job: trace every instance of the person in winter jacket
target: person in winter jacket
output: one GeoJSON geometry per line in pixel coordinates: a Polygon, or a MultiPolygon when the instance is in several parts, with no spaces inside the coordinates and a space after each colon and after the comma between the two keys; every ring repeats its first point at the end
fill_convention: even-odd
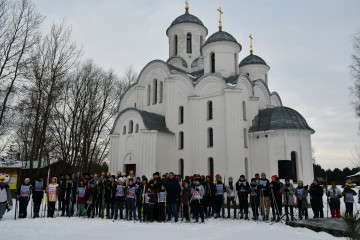
{"type": "Polygon", "coordinates": [[[104,195],[106,207],[106,218],[109,219],[114,217],[114,207],[116,190],[117,186],[115,182],[115,177],[113,174],[110,178],[110,181],[108,181],[108,177],[105,177],[105,191],[104,195]],[[111,213],[110,211],[111,209],[111,213]]]}
{"type": "Polygon", "coordinates": [[[235,187],[233,185],[233,179],[234,178],[230,177],[228,179],[228,185],[226,185],[227,200],[227,204],[228,218],[230,218],[230,204],[232,204],[234,211],[234,219],[236,219],[236,198],[235,187]]]}
{"type": "Polygon", "coordinates": [[[278,181],[277,175],[273,175],[271,178],[272,180],[269,186],[271,194],[270,195],[271,200],[272,214],[273,216],[271,220],[274,221],[280,221],[280,217],[282,214],[282,209],[281,196],[282,198],[281,186],[279,182],[278,181]]]}
{"type": "Polygon", "coordinates": [[[0,222],[2,219],[3,215],[4,215],[6,210],[10,211],[11,210],[13,205],[12,198],[10,192],[10,188],[8,184],[10,181],[10,177],[9,175],[4,173],[0,173],[0,222]]]}
{"type": "Polygon", "coordinates": [[[214,213],[213,203],[214,201],[214,197],[216,190],[215,191],[215,186],[210,176],[206,176],[206,179],[203,185],[204,186],[205,194],[203,198],[203,205],[205,216],[206,218],[210,216],[214,213]]]}
{"type": "Polygon", "coordinates": [[[180,199],[181,188],[180,187],[179,183],[174,177],[174,173],[170,172],[169,174],[169,178],[166,182],[165,189],[166,187],[167,197],[167,212],[168,218],[167,216],[167,221],[171,221],[172,214],[174,214],[175,220],[176,223],[178,220],[178,214],[177,203],[180,199]]]}
{"type": "Polygon", "coordinates": [[[136,187],[133,178],[129,178],[129,183],[127,187],[126,196],[126,202],[128,213],[127,219],[131,221],[133,216],[135,221],[136,219],[136,201],[135,197],[136,187]]]}
{"type": "Polygon", "coordinates": [[[52,178],[51,179],[51,183],[46,187],[46,191],[48,202],[48,217],[54,218],[55,207],[57,199],[58,188],[57,179],[58,178],[54,177],[52,178]]]}
{"type": "Polygon", "coordinates": [[[79,185],[77,191],[78,198],[77,199],[77,205],[78,215],[79,217],[84,216],[85,212],[86,196],[86,192],[85,181],[83,178],[79,180],[79,185]]]}
{"type": "Polygon", "coordinates": [[[64,188],[63,187],[64,193],[64,206],[66,214],[66,216],[70,217],[72,213],[71,209],[72,205],[71,201],[73,201],[73,192],[74,186],[73,181],[70,174],[65,175],[66,181],[64,188]]]}
{"type": "Polygon", "coordinates": [[[244,175],[241,175],[237,183],[236,184],[236,188],[238,195],[240,211],[240,219],[243,219],[245,213],[245,220],[248,220],[248,207],[249,209],[248,203],[249,185],[249,184],[246,180],[244,175]]]}
{"type": "Polygon", "coordinates": [[[311,184],[309,189],[310,199],[311,206],[314,214],[314,218],[324,218],[323,207],[323,195],[324,191],[322,187],[321,187],[316,179],[314,179],[312,184],[311,184]]]}
{"type": "Polygon", "coordinates": [[[166,192],[165,187],[166,186],[162,185],[158,193],[158,221],[163,222],[165,222],[165,214],[166,196],[166,192]]]}
{"type": "Polygon", "coordinates": [[[185,216],[186,222],[190,222],[189,209],[190,202],[192,197],[192,195],[191,191],[189,187],[189,183],[185,182],[184,185],[181,195],[182,209],[182,218],[184,218],[185,216]]]}
{"type": "Polygon", "coordinates": [[[289,216],[289,207],[290,209],[290,213],[291,221],[292,221],[296,220],[294,218],[293,208],[294,204],[294,196],[295,190],[289,179],[285,179],[285,183],[282,187],[283,197],[283,204],[285,207],[286,222],[290,221],[289,216]]]}
{"type": "Polygon", "coordinates": [[[353,212],[354,196],[358,195],[357,194],[352,188],[353,186],[350,180],[348,180],[345,185],[345,188],[343,192],[342,191],[342,195],[344,198],[345,206],[346,208],[345,217],[353,217],[353,212]]]}
{"type": "MultiPolygon", "coordinates": [[[[215,197],[215,218],[221,217],[220,216],[220,212],[222,207],[224,203],[224,191],[226,191],[226,189],[225,185],[222,181],[222,178],[220,174],[217,174],[216,177],[215,190],[216,188],[215,197]]],[[[225,218],[224,213],[222,217],[225,218]]]]}
{"type": "Polygon", "coordinates": [[[135,185],[136,193],[135,191],[136,199],[136,205],[138,216],[139,221],[143,220],[142,219],[142,215],[141,211],[142,207],[142,197],[143,185],[140,177],[137,177],[136,180],[135,185]]]}
{"type": "Polygon", "coordinates": [[[35,180],[33,187],[34,191],[33,192],[34,212],[34,218],[38,218],[39,216],[40,208],[44,193],[45,188],[44,181],[44,177],[40,175],[41,176],[38,176],[37,180],[35,180]]]}
{"type": "Polygon", "coordinates": [[[28,178],[26,178],[21,186],[19,187],[17,192],[19,204],[19,219],[22,218],[26,218],[27,216],[27,208],[32,192],[32,187],[30,184],[30,179],[28,178]]]}
{"type": "Polygon", "coordinates": [[[340,199],[342,198],[342,194],[340,190],[336,187],[336,183],[334,180],[331,184],[330,190],[329,188],[327,194],[327,195],[330,199],[329,204],[331,211],[332,218],[339,218],[341,217],[340,212],[340,199]]]}
{"type": "Polygon", "coordinates": [[[191,203],[192,209],[194,213],[194,217],[196,222],[198,222],[199,216],[200,213],[201,223],[204,223],[204,214],[202,210],[203,210],[201,206],[201,199],[203,198],[204,194],[204,188],[200,183],[199,179],[196,179],[193,186],[191,190],[192,195],[192,199],[191,203]]]}
{"type": "Polygon", "coordinates": [[[148,188],[148,192],[146,196],[145,196],[146,214],[147,218],[147,222],[153,222],[154,220],[154,215],[153,217],[154,210],[154,206],[157,201],[157,198],[156,193],[155,193],[153,188],[148,188]]]}
{"type": "Polygon", "coordinates": [[[123,219],[123,211],[125,200],[125,194],[126,188],[123,183],[122,178],[119,178],[117,182],[115,197],[115,204],[114,208],[115,212],[114,215],[114,219],[116,220],[120,211],[120,219],[123,219]]]}
{"type": "Polygon", "coordinates": [[[253,215],[252,219],[254,220],[258,220],[259,213],[258,210],[260,203],[260,199],[259,197],[260,193],[259,186],[256,182],[256,179],[254,178],[251,179],[251,183],[249,186],[250,202],[252,210],[253,215]]]}
{"type": "Polygon", "coordinates": [[[98,195],[98,191],[96,188],[94,180],[90,181],[90,186],[86,186],[86,196],[87,204],[88,204],[86,213],[88,218],[94,218],[95,214],[95,205],[98,195]]]}
{"type": "Polygon", "coordinates": [[[306,220],[307,218],[308,220],[308,202],[307,198],[308,192],[308,188],[306,185],[304,188],[303,183],[300,179],[298,182],[298,186],[295,189],[295,195],[297,198],[297,205],[299,213],[299,218],[301,221],[304,215],[306,220]]]}
{"type": "Polygon", "coordinates": [[[266,179],[266,174],[264,173],[261,174],[261,179],[259,180],[260,194],[260,198],[261,214],[263,217],[263,221],[267,221],[269,220],[270,206],[270,188],[269,186],[270,184],[268,179],[266,179]]]}

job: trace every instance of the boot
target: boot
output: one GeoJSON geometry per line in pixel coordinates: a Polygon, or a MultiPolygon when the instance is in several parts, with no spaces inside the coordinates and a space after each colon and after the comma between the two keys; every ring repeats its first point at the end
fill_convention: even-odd
{"type": "Polygon", "coordinates": [[[268,221],[269,221],[269,215],[266,215],[265,220],[268,221]]]}
{"type": "Polygon", "coordinates": [[[241,219],[245,218],[244,217],[243,213],[241,213],[240,218],[241,219]]]}
{"type": "Polygon", "coordinates": [[[248,220],[248,216],[249,215],[245,214],[245,220],[248,220]]]}
{"type": "Polygon", "coordinates": [[[232,219],[237,219],[236,213],[236,209],[234,212],[234,218],[232,219]]]}
{"type": "Polygon", "coordinates": [[[265,221],[266,221],[266,215],[264,213],[262,220],[265,221]]]}
{"type": "Polygon", "coordinates": [[[227,218],[230,219],[230,210],[228,210],[228,214],[227,218]]]}
{"type": "Polygon", "coordinates": [[[286,222],[289,222],[289,218],[287,214],[286,217],[286,222]]]}
{"type": "Polygon", "coordinates": [[[280,222],[280,217],[278,216],[277,215],[276,222],[280,222]]]}

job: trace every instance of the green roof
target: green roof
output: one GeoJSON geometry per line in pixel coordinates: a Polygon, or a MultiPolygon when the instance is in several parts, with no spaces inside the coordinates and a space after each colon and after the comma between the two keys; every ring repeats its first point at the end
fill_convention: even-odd
{"type": "Polygon", "coordinates": [[[240,67],[251,64],[260,64],[265,65],[267,66],[266,62],[260,57],[251,53],[250,55],[245,58],[240,62],[239,67],[240,67]]]}
{"type": "Polygon", "coordinates": [[[182,15],[178,17],[172,22],[170,26],[167,30],[166,33],[167,33],[169,29],[175,25],[183,23],[190,23],[197,24],[205,28],[206,29],[206,33],[208,33],[208,31],[206,27],[204,25],[200,19],[195,16],[191,14],[190,14],[188,10],[186,10],[185,14],[182,15]]]}
{"type": "Polygon", "coordinates": [[[201,52],[203,48],[204,47],[209,44],[214,42],[223,41],[227,41],[232,42],[238,45],[241,52],[242,47],[232,35],[220,29],[219,31],[213,34],[206,40],[205,44],[201,47],[201,52]]]}
{"type": "Polygon", "coordinates": [[[271,130],[296,129],[301,130],[309,130],[312,134],[316,132],[311,128],[309,126],[303,116],[299,113],[293,109],[286,107],[280,106],[282,107],[277,107],[260,110],[258,114],[253,121],[253,125],[250,127],[249,132],[261,132],[271,130]]]}

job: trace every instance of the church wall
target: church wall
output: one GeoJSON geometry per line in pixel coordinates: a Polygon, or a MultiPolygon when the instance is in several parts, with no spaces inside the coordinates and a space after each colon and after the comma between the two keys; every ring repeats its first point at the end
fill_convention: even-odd
{"type": "Polygon", "coordinates": [[[178,150],[175,148],[176,144],[176,136],[170,134],[158,133],[157,137],[156,156],[156,170],[163,174],[167,172],[172,171],[175,173],[179,173],[179,159],[175,158],[173,153],[178,150]]]}
{"type": "Polygon", "coordinates": [[[264,80],[267,85],[268,83],[268,77],[267,75],[270,68],[267,66],[260,64],[248,64],[250,65],[246,65],[239,68],[239,74],[244,74],[248,75],[251,80],[255,80],[260,79],[264,80]]]}

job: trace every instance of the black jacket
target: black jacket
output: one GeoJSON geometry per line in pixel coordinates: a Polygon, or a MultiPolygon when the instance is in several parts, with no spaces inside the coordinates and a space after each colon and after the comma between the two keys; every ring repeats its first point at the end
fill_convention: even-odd
{"type": "Polygon", "coordinates": [[[180,185],[177,179],[173,178],[172,180],[168,179],[165,186],[167,193],[167,201],[169,204],[176,203],[176,199],[180,199],[180,194],[181,190],[180,185]]]}

